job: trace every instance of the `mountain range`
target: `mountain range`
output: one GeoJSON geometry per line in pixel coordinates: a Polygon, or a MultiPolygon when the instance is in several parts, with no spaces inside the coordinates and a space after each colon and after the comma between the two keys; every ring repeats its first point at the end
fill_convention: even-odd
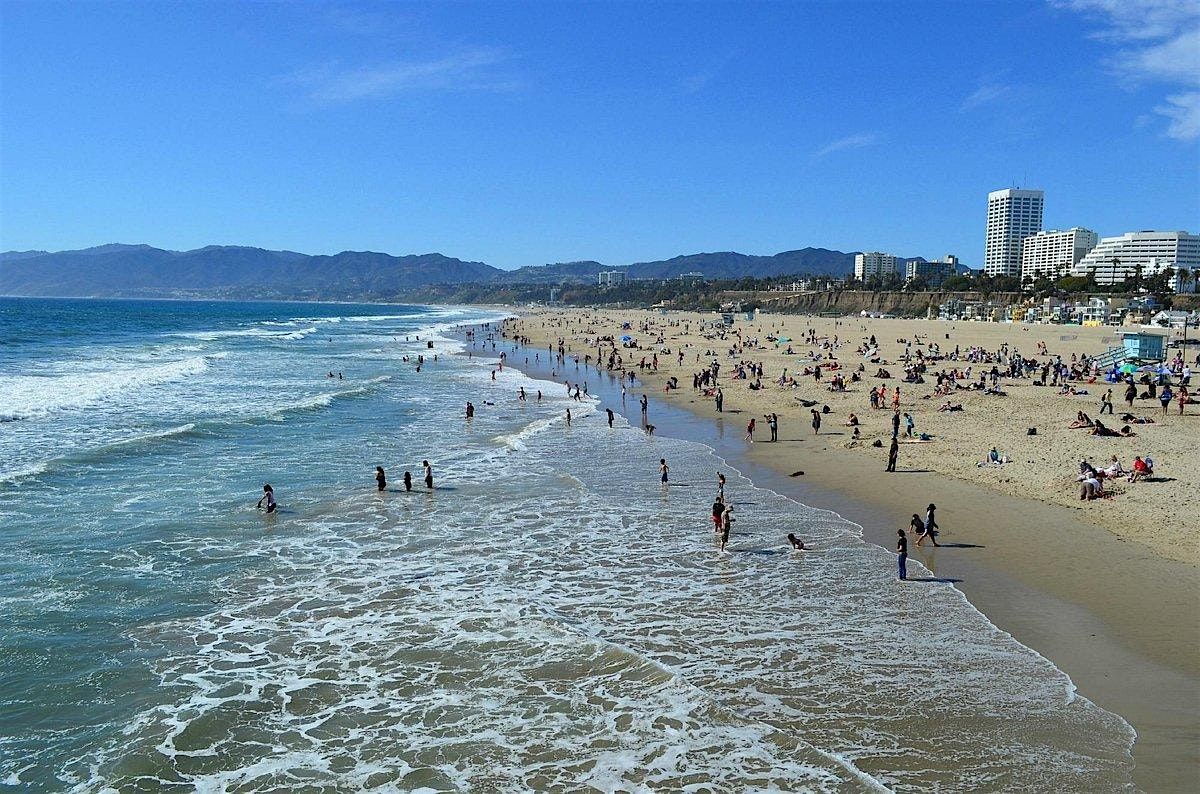
{"type": "Polygon", "coordinates": [[[115,297],[182,297],[340,299],[401,296],[410,289],[443,284],[528,284],[595,283],[598,272],[609,270],[623,271],[631,279],[665,279],[696,272],[711,280],[790,275],[844,275],[852,271],[854,254],[812,247],[763,257],[732,252],[701,253],[621,266],[608,266],[592,261],[547,264],[504,270],[479,262],[465,261],[436,253],[398,256],[383,253],[347,251],[327,256],[235,246],[211,246],[188,251],[170,251],[146,245],[110,244],[87,249],[57,252],[11,251],[0,254],[0,294],[34,296],[115,297]]]}

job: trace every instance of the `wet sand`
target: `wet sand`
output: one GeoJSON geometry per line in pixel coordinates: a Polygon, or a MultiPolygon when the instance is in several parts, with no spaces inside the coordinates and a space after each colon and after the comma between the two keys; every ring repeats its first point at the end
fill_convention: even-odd
{"type": "MultiPolygon", "coordinates": [[[[745,444],[742,439],[749,409],[739,403],[740,391],[726,389],[726,412],[717,415],[711,402],[695,395],[689,386],[665,395],[661,388],[670,374],[681,375],[691,363],[685,360],[683,369],[639,373],[639,391],[651,396],[651,421],[660,433],[701,441],[715,447],[757,483],[814,506],[830,509],[863,526],[865,537],[890,549],[897,529],[930,501],[937,503],[944,548],[910,546],[910,553],[941,577],[950,578],[991,621],[1068,672],[1082,694],[1131,721],[1139,735],[1134,750],[1136,784],[1145,791],[1192,791],[1200,768],[1200,571],[1194,563],[1167,557],[1135,539],[1136,532],[1119,535],[1096,523],[1089,511],[1003,492],[911,464],[903,445],[897,474],[882,476],[886,450],[845,449],[842,428],[832,414],[816,437],[800,412],[791,409],[780,420],[780,442],[745,444]],[[666,404],[688,413],[661,411],[666,404]],[[803,477],[786,476],[801,469],[803,477]]],[[[532,337],[532,347],[543,350],[563,329],[540,328],[542,320],[530,317],[517,332],[532,337]]],[[[630,312],[606,313],[602,333],[621,334],[620,318],[630,319],[630,312]]],[[[637,405],[632,390],[626,413],[637,422],[637,405]]],[[[598,314],[588,312],[593,328],[598,314]]]]}

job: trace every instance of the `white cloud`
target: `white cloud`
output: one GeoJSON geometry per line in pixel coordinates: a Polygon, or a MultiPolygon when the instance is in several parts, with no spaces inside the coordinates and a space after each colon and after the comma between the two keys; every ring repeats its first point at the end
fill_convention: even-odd
{"type": "Polygon", "coordinates": [[[1194,92],[1183,94],[1166,96],[1167,104],[1155,107],[1156,112],[1170,119],[1167,131],[1168,136],[1181,140],[1190,141],[1200,138],[1200,92],[1194,92]]]}
{"type": "Polygon", "coordinates": [[[515,79],[498,74],[496,67],[509,59],[502,51],[488,48],[475,48],[432,59],[413,59],[360,67],[346,67],[336,64],[298,72],[288,77],[287,81],[302,86],[311,100],[321,104],[333,104],[385,97],[408,91],[441,89],[499,91],[513,90],[518,84],[515,79]]]}
{"type": "Polygon", "coordinates": [[[1190,141],[1200,138],[1200,3],[1195,0],[1051,0],[1053,5],[1083,14],[1102,23],[1103,27],[1092,34],[1096,38],[1116,44],[1119,48],[1110,59],[1110,66],[1121,79],[1135,85],[1161,84],[1184,90],[1165,96],[1165,103],[1154,108],[1155,112],[1169,120],[1167,135],[1180,140],[1190,141]]]}
{"type": "Polygon", "coordinates": [[[841,138],[833,141],[815,152],[813,156],[819,158],[838,151],[868,147],[880,143],[880,136],[876,133],[860,133],[841,138]]]}
{"type": "Polygon", "coordinates": [[[1012,86],[995,83],[987,83],[982,85],[966,97],[961,104],[961,110],[969,110],[1005,98],[1013,92],[1012,86]]]}

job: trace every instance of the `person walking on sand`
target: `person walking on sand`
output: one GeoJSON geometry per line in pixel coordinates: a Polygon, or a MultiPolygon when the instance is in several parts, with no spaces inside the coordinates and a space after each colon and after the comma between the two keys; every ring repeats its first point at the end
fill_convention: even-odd
{"type": "Polygon", "coordinates": [[[382,466],[377,466],[375,472],[375,477],[377,484],[378,491],[383,492],[386,488],[386,475],[382,466]]]}
{"type": "Polygon", "coordinates": [[[271,514],[277,511],[277,504],[271,484],[264,484],[263,489],[263,495],[256,506],[256,509],[263,509],[265,501],[266,513],[271,514]]]}
{"type": "Polygon", "coordinates": [[[913,417],[908,413],[906,411],[903,415],[905,422],[905,429],[906,437],[910,438],[914,436],[915,423],[913,417]]]}
{"type": "Polygon", "coordinates": [[[892,429],[892,438],[896,439],[898,436],[901,418],[899,410],[895,410],[891,419],[892,429]]]}
{"type": "Polygon", "coordinates": [[[928,506],[925,521],[925,527],[934,539],[936,546],[936,533],[940,528],[936,521],[935,517],[936,505],[931,502],[928,506]]]}
{"type": "Polygon", "coordinates": [[[814,435],[818,435],[820,430],[822,419],[821,412],[814,408],[810,410],[812,416],[811,425],[813,429],[814,435]]]}
{"type": "Polygon", "coordinates": [[[660,471],[661,483],[664,489],[667,488],[668,484],[669,467],[664,458],[660,458],[660,471]]]}
{"type": "Polygon", "coordinates": [[[750,443],[754,443],[755,419],[751,418],[747,424],[745,440],[750,443]]]}
{"type": "Polygon", "coordinates": [[[898,440],[894,435],[889,448],[886,472],[895,472],[898,459],[898,440]]]}
{"type": "Polygon", "coordinates": [[[770,432],[770,442],[778,442],[778,417],[776,413],[765,415],[770,432]]]}
{"type": "Polygon", "coordinates": [[[936,538],[919,516],[918,514],[913,514],[910,523],[910,528],[918,538],[917,545],[922,546],[925,539],[928,538],[932,540],[935,547],[939,545],[936,540],[936,538]]]}
{"type": "Polygon", "coordinates": [[[1167,416],[1170,404],[1175,396],[1169,384],[1165,384],[1159,396],[1163,417],[1167,416]]]}
{"type": "Polygon", "coordinates": [[[610,408],[606,408],[607,418],[607,423],[609,428],[612,428],[614,423],[614,411],[610,408]]]}
{"type": "Polygon", "coordinates": [[[433,478],[432,467],[428,460],[423,460],[422,465],[424,473],[424,481],[428,490],[433,491],[433,478]]]}
{"type": "Polygon", "coordinates": [[[718,387],[715,392],[715,405],[717,413],[723,412],[723,394],[722,390],[718,387]]]}
{"type": "Polygon", "coordinates": [[[907,580],[906,564],[908,556],[908,542],[904,529],[898,530],[898,537],[896,549],[897,553],[898,577],[901,580],[907,580]]]}
{"type": "Polygon", "coordinates": [[[892,402],[892,406],[894,410],[899,408],[900,404],[900,387],[896,386],[894,390],[892,402]]]}
{"type": "Polygon", "coordinates": [[[1113,414],[1113,393],[1111,387],[1101,396],[1100,415],[1106,413],[1113,414]]]}

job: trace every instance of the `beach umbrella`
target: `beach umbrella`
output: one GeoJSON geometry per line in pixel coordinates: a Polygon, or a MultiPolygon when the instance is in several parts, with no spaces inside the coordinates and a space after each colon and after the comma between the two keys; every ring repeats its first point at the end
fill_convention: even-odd
{"type": "Polygon", "coordinates": [[[1137,371],[1136,365],[1129,363],[1124,363],[1120,368],[1120,372],[1127,374],[1137,371]]]}
{"type": "Polygon", "coordinates": [[[1160,367],[1156,364],[1152,364],[1148,365],[1145,365],[1137,369],[1137,371],[1144,372],[1160,372],[1160,367]]]}
{"type": "Polygon", "coordinates": [[[778,338],[778,342],[782,343],[786,343],[792,341],[790,337],[783,336],[778,338]]]}
{"type": "Polygon", "coordinates": [[[633,340],[633,337],[629,335],[624,335],[620,337],[620,341],[624,342],[628,342],[633,340]]]}

